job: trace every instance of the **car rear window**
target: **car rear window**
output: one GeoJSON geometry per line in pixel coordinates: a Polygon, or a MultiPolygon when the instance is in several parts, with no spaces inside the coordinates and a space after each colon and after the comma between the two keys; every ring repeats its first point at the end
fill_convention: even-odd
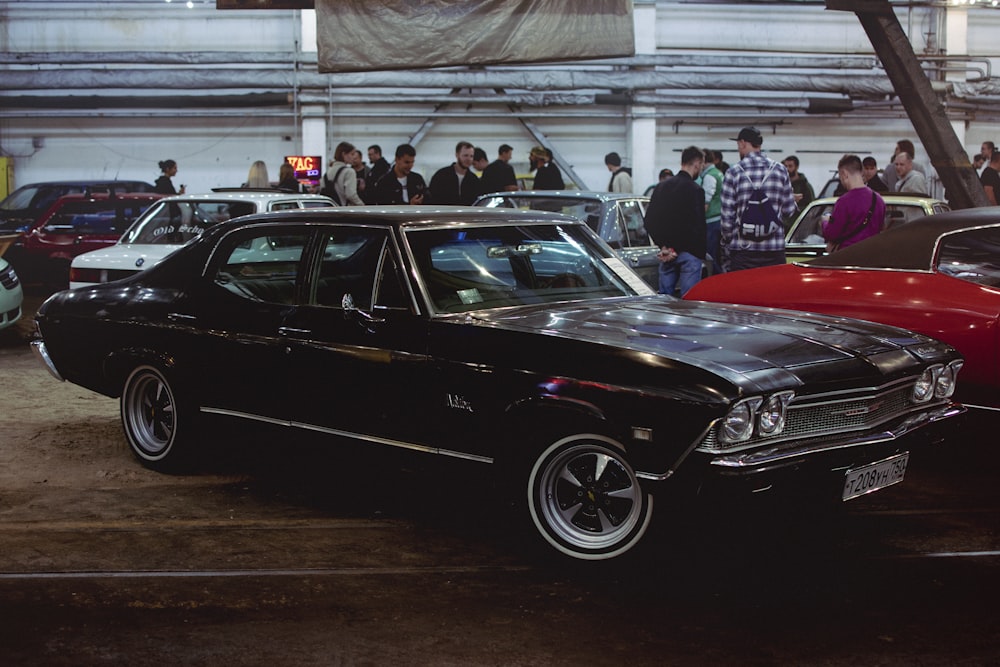
{"type": "Polygon", "coordinates": [[[993,287],[1000,287],[1000,228],[993,228],[976,229],[948,235],[942,239],[938,255],[937,268],[940,273],[972,283],[993,287]]]}

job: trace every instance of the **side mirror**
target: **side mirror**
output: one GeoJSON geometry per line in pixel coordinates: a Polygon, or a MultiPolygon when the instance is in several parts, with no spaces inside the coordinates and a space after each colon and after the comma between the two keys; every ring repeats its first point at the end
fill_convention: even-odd
{"type": "Polygon", "coordinates": [[[367,330],[372,331],[374,326],[386,322],[385,318],[378,318],[356,307],[353,297],[350,293],[344,293],[341,303],[345,319],[357,319],[365,326],[367,330]]]}

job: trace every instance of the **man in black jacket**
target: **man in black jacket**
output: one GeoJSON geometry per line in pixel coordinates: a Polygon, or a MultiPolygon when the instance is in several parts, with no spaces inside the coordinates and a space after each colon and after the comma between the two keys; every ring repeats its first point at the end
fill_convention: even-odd
{"type": "Polygon", "coordinates": [[[455,154],[455,162],[438,170],[432,177],[429,186],[429,203],[441,205],[460,205],[471,206],[481,192],[479,179],[471,169],[474,156],[474,148],[472,144],[466,141],[461,141],[456,145],[455,154]]]}
{"type": "Polygon", "coordinates": [[[530,150],[529,159],[532,170],[536,170],[532,190],[563,190],[565,186],[561,173],[558,167],[552,160],[550,152],[540,146],[535,146],[530,150]]]}
{"type": "Polygon", "coordinates": [[[706,253],[706,236],[705,197],[704,190],[694,182],[704,166],[704,154],[698,147],[690,146],[682,151],[680,171],[674,176],[660,183],[653,192],[645,216],[645,226],[655,244],[660,247],[659,293],[674,295],[679,281],[679,293],[682,297],[701,277],[703,261],[706,253]]]}
{"type": "Polygon", "coordinates": [[[416,153],[415,148],[409,144],[402,144],[397,147],[395,155],[395,162],[392,168],[379,179],[374,188],[375,203],[381,205],[394,205],[405,204],[416,205],[425,204],[424,200],[427,189],[426,183],[418,173],[412,171],[416,153]]]}

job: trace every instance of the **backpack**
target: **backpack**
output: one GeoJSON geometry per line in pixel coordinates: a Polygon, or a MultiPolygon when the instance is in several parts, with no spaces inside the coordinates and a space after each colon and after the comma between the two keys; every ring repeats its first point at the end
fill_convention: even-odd
{"type": "Polygon", "coordinates": [[[746,205],[739,217],[737,228],[738,235],[745,240],[755,242],[763,241],[772,236],[775,224],[779,229],[783,227],[780,217],[776,213],[763,189],[764,184],[777,163],[773,162],[759,185],[754,184],[744,170],[744,175],[754,188],[750,194],[746,205]]]}
{"type": "Polygon", "coordinates": [[[342,165],[336,172],[333,180],[329,179],[328,174],[324,177],[324,185],[320,193],[330,198],[339,206],[343,206],[344,204],[341,200],[339,194],[337,193],[335,185],[341,173],[348,168],[348,165],[342,165]]]}

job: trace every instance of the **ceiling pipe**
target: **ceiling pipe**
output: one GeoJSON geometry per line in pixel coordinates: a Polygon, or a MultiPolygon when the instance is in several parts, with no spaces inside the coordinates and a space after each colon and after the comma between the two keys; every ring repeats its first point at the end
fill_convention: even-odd
{"type": "MultiPolygon", "coordinates": [[[[197,89],[214,90],[238,88],[254,90],[323,90],[343,88],[387,88],[496,89],[538,91],[553,91],[666,89],[802,91],[836,93],[862,97],[874,97],[895,94],[886,76],[875,74],[826,74],[729,72],[575,71],[436,71],[349,73],[324,75],[309,72],[269,71],[238,69],[176,69],[150,70],[130,69],[116,70],[72,69],[0,72],[0,90],[51,90],[140,89],[171,90],[197,89]]],[[[947,84],[937,81],[939,93],[947,91],[947,84]]]]}

